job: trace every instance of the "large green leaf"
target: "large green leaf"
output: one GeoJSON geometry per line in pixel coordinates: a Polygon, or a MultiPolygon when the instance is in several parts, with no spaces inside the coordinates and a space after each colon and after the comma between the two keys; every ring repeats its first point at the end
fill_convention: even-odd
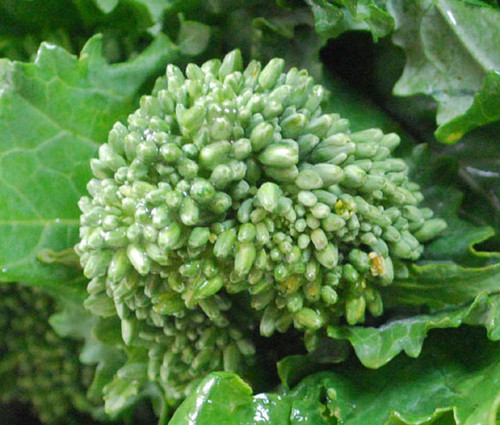
{"type": "Polygon", "coordinates": [[[310,391],[310,387],[316,385],[324,388],[329,399],[326,404],[330,411],[334,412],[339,424],[347,425],[432,424],[447,411],[452,411],[455,419],[448,415],[442,418],[446,423],[465,425],[495,425],[500,402],[500,344],[488,342],[481,333],[470,329],[461,329],[454,331],[441,331],[433,333],[421,356],[415,360],[400,356],[388,365],[376,371],[361,368],[355,363],[337,367],[335,372],[324,372],[305,379],[292,393],[297,398],[302,397],[310,391]]]}
{"type": "Polygon", "coordinates": [[[443,142],[454,143],[472,129],[500,119],[500,50],[498,46],[500,35],[500,10],[483,4],[472,4],[457,0],[433,0],[417,1],[389,0],[387,7],[396,20],[396,30],[392,40],[406,51],[407,61],[403,74],[394,88],[394,93],[402,97],[422,93],[432,96],[439,104],[437,122],[439,127],[435,135],[443,142]]]}
{"type": "Polygon", "coordinates": [[[77,202],[85,192],[85,186],[90,177],[89,161],[101,143],[106,142],[107,134],[114,122],[127,116],[135,107],[135,100],[144,83],[163,68],[168,61],[178,57],[178,49],[164,36],[157,39],[145,52],[130,62],[113,65],[107,64],[101,54],[102,43],[100,37],[90,39],[78,59],[57,46],[42,44],[34,63],[0,61],[0,234],[0,281],[20,281],[37,284],[62,282],[66,284],[81,277],[80,270],[58,264],[43,264],[37,260],[37,253],[46,248],[61,251],[74,245],[78,238],[79,214],[77,202]]]}
{"type": "MultiPolygon", "coordinates": [[[[389,425],[403,424],[420,425],[456,425],[495,425],[500,402],[500,344],[489,342],[479,332],[469,329],[461,329],[457,331],[436,332],[430,337],[431,343],[425,347],[420,358],[416,360],[401,356],[383,368],[376,370],[365,369],[356,362],[339,365],[329,370],[310,375],[293,388],[273,394],[258,394],[252,397],[250,388],[237,375],[217,373],[210,374],[180,407],[169,425],[222,423],[228,425],[261,423],[287,425],[296,424],[389,425]]],[[[294,384],[287,377],[296,376],[296,371],[308,363],[297,357],[290,357],[280,362],[280,374],[286,387],[294,384]]]]}

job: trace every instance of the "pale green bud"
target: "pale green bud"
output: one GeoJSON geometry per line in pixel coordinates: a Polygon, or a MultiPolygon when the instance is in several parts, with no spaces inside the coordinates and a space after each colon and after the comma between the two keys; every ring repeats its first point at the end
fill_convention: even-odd
{"type": "Polygon", "coordinates": [[[208,298],[217,293],[222,287],[224,283],[224,280],[220,274],[210,279],[200,279],[194,288],[192,295],[193,300],[198,300],[208,298]]]}
{"type": "Polygon", "coordinates": [[[256,196],[261,206],[267,211],[271,212],[275,211],[278,205],[279,198],[281,197],[281,191],[279,187],[275,184],[270,182],[265,182],[259,189],[256,196]]]}
{"type": "Polygon", "coordinates": [[[255,260],[256,256],[256,251],[255,246],[251,243],[242,243],[237,246],[235,258],[234,267],[235,272],[239,275],[246,275],[250,270],[255,260]]]}
{"type": "Polygon", "coordinates": [[[319,263],[328,269],[332,269],[337,265],[338,261],[338,248],[331,243],[327,243],[329,244],[323,250],[314,252],[315,257],[319,263]]]}
{"type": "Polygon", "coordinates": [[[200,216],[200,211],[197,203],[191,197],[186,197],[182,202],[179,213],[179,217],[184,224],[188,226],[193,226],[197,224],[200,216]]]}
{"type": "Polygon", "coordinates": [[[259,159],[263,164],[268,166],[280,168],[287,168],[296,165],[298,162],[298,153],[297,149],[289,145],[281,143],[276,143],[270,145],[260,154],[259,159]]]}
{"type": "Polygon", "coordinates": [[[324,137],[331,126],[334,120],[331,114],[325,114],[313,119],[307,124],[306,129],[309,132],[319,137],[324,137]]]}
{"type": "Polygon", "coordinates": [[[274,87],[279,77],[283,71],[285,66],[284,59],[274,58],[263,68],[258,78],[258,82],[261,87],[265,89],[270,89],[274,87]]]}
{"type": "Polygon", "coordinates": [[[338,296],[337,292],[330,286],[323,286],[321,289],[321,299],[328,305],[332,305],[336,303],[337,303],[339,297],[338,296]]]}
{"type": "Polygon", "coordinates": [[[309,308],[303,308],[294,315],[295,324],[300,328],[307,328],[315,330],[320,328],[323,325],[323,321],[320,315],[315,311],[309,308]]]}
{"type": "Polygon", "coordinates": [[[181,236],[183,231],[181,227],[178,223],[174,222],[165,227],[163,230],[161,230],[158,236],[158,243],[160,247],[166,250],[171,250],[175,248],[181,240],[181,236]]]}
{"type": "Polygon", "coordinates": [[[318,200],[316,196],[313,192],[304,190],[303,190],[299,192],[298,197],[298,201],[303,205],[307,207],[312,207],[316,204],[318,200]]]}
{"type": "Polygon", "coordinates": [[[173,315],[180,312],[184,307],[184,302],[178,294],[174,292],[164,292],[153,299],[153,310],[162,315],[173,315]]]}
{"type": "Polygon", "coordinates": [[[366,306],[366,302],[365,298],[361,295],[352,295],[347,297],[346,304],[345,309],[346,307],[346,320],[349,325],[356,325],[356,324],[364,321],[365,312],[366,306]]]}
{"type": "Polygon", "coordinates": [[[316,250],[320,251],[326,248],[328,244],[328,240],[325,234],[322,229],[319,228],[312,231],[310,237],[313,244],[316,250]]]}
{"type": "Polygon", "coordinates": [[[112,282],[117,282],[123,279],[126,275],[130,268],[130,264],[128,258],[126,250],[121,250],[114,253],[109,265],[107,277],[112,282]]]}
{"type": "Polygon", "coordinates": [[[196,178],[190,188],[190,194],[192,198],[196,201],[200,203],[206,203],[211,201],[215,195],[216,191],[212,184],[208,181],[204,179],[196,178]]]}
{"type": "Polygon", "coordinates": [[[91,253],[84,267],[84,274],[88,279],[92,278],[102,276],[106,273],[108,266],[112,253],[108,251],[101,250],[91,253]]]}
{"type": "Polygon", "coordinates": [[[294,181],[297,177],[299,172],[297,167],[295,165],[290,167],[286,168],[266,166],[264,169],[266,175],[270,178],[280,183],[290,183],[294,181]]]}
{"type": "Polygon", "coordinates": [[[194,134],[200,129],[203,124],[205,120],[205,112],[204,108],[199,105],[195,105],[191,108],[187,109],[180,105],[177,105],[176,111],[177,119],[181,127],[182,133],[186,135],[194,134]]]}
{"type": "Polygon", "coordinates": [[[366,180],[367,176],[366,177],[366,172],[359,167],[355,165],[349,165],[344,168],[344,177],[341,184],[349,188],[356,188],[362,186],[366,180]]]}
{"type": "Polygon", "coordinates": [[[239,49],[235,49],[226,55],[223,60],[218,72],[220,80],[224,80],[226,76],[236,71],[242,71],[243,67],[243,60],[239,49]]]}
{"type": "Polygon", "coordinates": [[[415,232],[415,236],[418,241],[422,242],[426,242],[433,239],[441,233],[447,228],[447,224],[444,220],[435,218],[437,219],[432,219],[425,222],[421,228],[415,232]]]}
{"type": "Polygon", "coordinates": [[[304,114],[297,113],[291,115],[282,121],[281,121],[280,125],[282,129],[284,137],[294,139],[298,137],[302,132],[305,126],[307,119],[304,114]]]}
{"type": "Polygon", "coordinates": [[[229,153],[231,152],[231,144],[226,141],[221,141],[219,142],[212,143],[202,148],[199,156],[200,164],[204,167],[210,170],[214,170],[217,165],[225,163],[227,161],[229,153]]]}
{"type": "Polygon", "coordinates": [[[249,223],[244,223],[240,228],[238,234],[238,240],[241,242],[252,242],[256,237],[257,231],[256,233],[256,228],[253,224],[249,223]]]}
{"type": "Polygon", "coordinates": [[[210,236],[210,230],[206,227],[195,227],[191,232],[188,241],[189,246],[191,246],[197,248],[204,246],[209,240],[210,236]]]}
{"type": "Polygon", "coordinates": [[[307,169],[300,172],[295,182],[298,188],[308,190],[313,189],[317,189],[322,188],[324,184],[322,178],[316,172],[311,169],[307,169]]]}
{"type": "Polygon", "coordinates": [[[234,248],[235,243],[237,238],[236,230],[231,229],[222,233],[218,236],[214,246],[213,252],[216,257],[224,258],[230,255],[234,248]]]}

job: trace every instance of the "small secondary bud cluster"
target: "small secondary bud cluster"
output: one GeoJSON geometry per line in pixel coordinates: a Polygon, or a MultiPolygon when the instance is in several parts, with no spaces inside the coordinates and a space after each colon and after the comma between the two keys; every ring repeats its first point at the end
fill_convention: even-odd
{"type": "Polygon", "coordinates": [[[0,344],[0,374],[3,382],[10,382],[14,385],[1,385],[0,398],[3,402],[14,401],[30,403],[42,423],[47,424],[68,424],[70,416],[77,417],[79,412],[89,411],[91,406],[86,397],[86,389],[93,378],[93,371],[79,363],[79,346],[77,342],[60,338],[49,325],[49,317],[54,311],[53,301],[40,291],[15,284],[0,285],[0,333],[2,337],[0,344]]]}
{"type": "Polygon", "coordinates": [[[293,68],[285,73],[283,59],[273,59],[265,66],[254,60],[244,69],[239,51],[232,51],[221,61],[212,59],[201,66],[189,64],[184,75],[179,68],[169,65],[165,77],[158,81],[152,95],[142,97],[140,108],[128,118],[127,126],[117,122],[91,165],[95,178],[88,183],[89,197],[81,198],[81,243],[77,246],[86,276],[91,279],[93,305],[101,305],[111,298],[122,320],[142,321],[152,328],[167,329],[175,318],[201,311],[220,333],[224,328],[231,335],[232,293],[249,294],[251,307],[260,319],[260,333],[266,336],[295,327],[309,334],[344,319],[350,324],[363,323],[366,311],[377,317],[384,310],[378,288],[392,284],[396,272],[404,276],[407,261],[417,261],[423,250],[422,243],[434,238],[447,226],[443,220],[434,218],[431,210],[417,206],[424,199],[417,185],[409,180],[407,163],[391,156],[401,139],[395,134],[384,134],[376,128],[350,134],[347,120],[321,110],[327,91],[305,72],[293,68]]]}

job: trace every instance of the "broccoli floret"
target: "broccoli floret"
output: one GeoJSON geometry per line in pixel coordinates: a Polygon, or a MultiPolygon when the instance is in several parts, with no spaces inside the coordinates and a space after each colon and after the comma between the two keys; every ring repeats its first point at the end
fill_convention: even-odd
{"type": "MultiPolygon", "coordinates": [[[[364,323],[366,310],[375,317],[384,312],[379,288],[393,283],[394,269],[403,270],[422,255],[423,243],[435,237],[447,226],[443,220],[434,218],[431,210],[417,206],[424,199],[417,184],[409,180],[407,163],[391,155],[400,142],[399,136],[372,129],[350,133],[348,121],[337,114],[321,112],[328,92],[304,71],[293,68],[286,72],[283,59],[273,59],[265,66],[254,60],[245,68],[239,50],[229,53],[223,61],[211,60],[200,66],[189,64],[184,75],[178,67],[169,64],[165,77],[159,79],[151,96],[143,96],[139,109],[129,116],[127,126],[117,122],[99,151],[99,158],[90,161],[94,177],[88,184],[89,197],[81,198],[81,241],[76,248],[94,291],[92,304],[99,305],[111,299],[124,324],[126,342],[129,323],[167,335],[178,319],[204,314],[207,325],[228,334],[246,332],[230,318],[246,316],[231,305],[235,293],[248,294],[250,308],[257,312],[262,336],[286,331],[292,326],[305,332],[311,343],[316,331],[343,320],[350,324],[364,323]]],[[[237,340],[234,351],[251,356],[253,349],[242,350],[237,340]]],[[[170,356],[173,344],[167,342],[165,356],[170,356]]],[[[137,331],[134,336],[140,341],[144,332],[137,331]]],[[[200,350],[204,343],[194,344],[200,350]]]]}
{"type": "Polygon", "coordinates": [[[76,341],[59,337],[50,326],[49,318],[55,311],[55,305],[52,299],[40,290],[15,284],[0,285],[0,333],[2,337],[0,343],[0,377],[5,384],[0,392],[0,399],[3,403],[12,401],[31,404],[35,413],[43,424],[59,424],[82,423],[83,413],[88,412],[94,407],[86,397],[86,392],[93,377],[93,368],[82,365],[79,361],[80,344],[76,341]]]}

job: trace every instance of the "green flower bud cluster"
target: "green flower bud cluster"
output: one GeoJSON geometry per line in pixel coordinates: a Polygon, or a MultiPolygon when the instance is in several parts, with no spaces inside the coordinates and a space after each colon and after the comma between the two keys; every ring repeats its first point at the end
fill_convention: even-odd
{"type": "MultiPolygon", "coordinates": [[[[154,342],[149,350],[148,379],[161,384],[165,392],[166,398],[173,404],[189,395],[199,382],[209,371],[222,370],[235,372],[240,371],[243,363],[248,363],[255,353],[255,349],[239,327],[226,324],[222,326],[212,324],[204,312],[196,309],[188,311],[184,317],[174,317],[164,323],[162,331],[154,330],[150,328],[140,333],[140,338],[148,342],[154,342]]],[[[127,326],[135,326],[138,321],[128,321],[127,326]]]]}
{"type": "Polygon", "coordinates": [[[117,122],[91,165],[95,178],[88,183],[90,198],[81,198],[81,241],[77,248],[86,276],[93,280],[95,304],[105,304],[101,297],[112,299],[121,318],[142,319],[152,327],[163,328],[175,317],[194,311],[202,312],[221,329],[226,327],[233,293],[249,294],[251,308],[260,313],[260,333],[267,336],[293,327],[304,330],[311,340],[316,331],[343,318],[350,324],[363,323],[366,311],[377,317],[384,310],[378,288],[392,284],[395,274],[407,274],[407,262],[417,260],[423,251],[423,243],[435,237],[447,226],[443,220],[434,218],[431,210],[417,206],[424,199],[417,184],[409,180],[407,163],[391,156],[400,141],[399,136],[374,129],[350,133],[347,119],[320,110],[328,93],[305,72],[293,68],[285,73],[283,59],[274,59],[264,66],[253,60],[245,69],[238,50],[229,53],[223,60],[211,60],[200,66],[189,64],[184,72],[169,64],[165,77],[159,79],[151,96],[142,97],[140,108],[128,118],[128,126],[117,122]]]}
{"type": "Polygon", "coordinates": [[[80,346],[77,342],[59,337],[50,326],[48,321],[55,308],[52,299],[38,290],[15,284],[0,285],[0,333],[2,337],[0,344],[0,376],[3,382],[10,382],[12,385],[2,385],[0,396],[2,402],[16,401],[31,404],[40,421],[45,424],[69,424],[72,418],[77,419],[81,412],[89,412],[92,406],[86,397],[86,391],[93,377],[93,370],[81,364],[78,359],[80,346]]]}

